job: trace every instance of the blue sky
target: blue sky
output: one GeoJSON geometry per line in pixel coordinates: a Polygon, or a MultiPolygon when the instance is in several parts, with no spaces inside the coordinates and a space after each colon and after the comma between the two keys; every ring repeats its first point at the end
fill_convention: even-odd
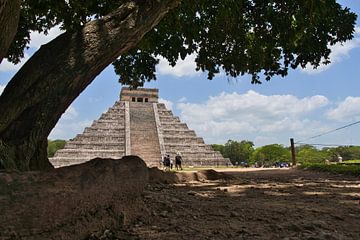
{"type": "MultiPolygon", "coordinates": [[[[336,45],[331,55],[332,64],[314,70],[310,68],[292,70],[286,78],[275,78],[260,85],[251,85],[249,76],[236,79],[229,79],[224,75],[217,76],[214,80],[209,81],[204,73],[196,72],[192,56],[182,61],[174,68],[169,67],[166,61],[162,61],[158,67],[158,80],[146,84],[144,87],[159,88],[161,100],[192,129],[208,143],[225,143],[228,139],[237,140],[249,140],[254,142],[256,146],[260,146],[273,143],[279,143],[287,146],[291,137],[298,141],[342,126],[360,120],[360,79],[359,75],[360,61],[360,21],[358,20],[354,39],[342,45],[336,45]]],[[[94,81],[72,104],[60,120],[50,135],[50,139],[69,139],[80,133],[110,107],[118,100],[121,87],[111,65],[109,65],[94,81]]],[[[360,124],[308,141],[308,143],[360,145],[360,124]]],[[[59,29],[53,29],[48,36],[33,33],[30,48],[23,62],[42,44],[50,40],[59,34],[59,29]]],[[[4,61],[0,66],[0,93],[19,67],[4,61]]],[[[360,0],[344,0],[339,2],[360,15],[360,0]]]]}

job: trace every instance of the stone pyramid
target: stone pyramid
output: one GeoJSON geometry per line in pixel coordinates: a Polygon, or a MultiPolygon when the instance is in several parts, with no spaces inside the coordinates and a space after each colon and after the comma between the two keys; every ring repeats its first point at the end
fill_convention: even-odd
{"type": "Polygon", "coordinates": [[[160,166],[160,161],[165,154],[169,154],[173,161],[177,151],[181,154],[184,166],[220,166],[231,165],[229,159],[225,158],[218,152],[213,150],[211,146],[204,143],[204,140],[196,135],[194,131],[189,129],[185,123],[182,123],[178,117],[173,116],[172,111],[166,109],[165,105],[158,102],[158,89],[150,89],[142,88],[134,90],[127,88],[122,88],[120,98],[106,113],[103,113],[99,119],[94,121],[90,127],[86,127],[83,133],[68,141],[63,149],[57,151],[54,157],[49,160],[55,167],[59,167],[82,163],[97,157],[106,158],[120,158],[126,155],[138,155],[146,162],[148,166],[160,166]]]}

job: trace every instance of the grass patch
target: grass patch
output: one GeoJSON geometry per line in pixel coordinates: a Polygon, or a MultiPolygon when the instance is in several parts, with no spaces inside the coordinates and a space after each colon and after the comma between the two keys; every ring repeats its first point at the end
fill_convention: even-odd
{"type": "MultiPolygon", "coordinates": [[[[219,170],[233,168],[241,168],[243,167],[229,166],[197,166],[191,167],[193,166],[188,166],[184,167],[183,165],[183,170],[178,170],[181,171],[197,171],[213,169],[214,170],[219,170]]],[[[178,172],[174,166],[172,170],[169,170],[173,172],[178,172]]]]}
{"type": "Polygon", "coordinates": [[[321,163],[305,163],[301,165],[302,170],[303,169],[307,169],[319,171],[328,172],[339,174],[357,175],[360,176],[360,164],[332,164],[328,165],[321,163]]]}
{"type": "Polygon", "coordinates": [[[356,159],[357,160],[348,160],[341,162],[344,164],[360,164],[360,160],[356,159]]]}

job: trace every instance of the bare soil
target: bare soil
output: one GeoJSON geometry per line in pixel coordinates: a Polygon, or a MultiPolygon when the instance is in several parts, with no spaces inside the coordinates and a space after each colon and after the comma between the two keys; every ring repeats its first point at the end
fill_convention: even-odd
{"type": "Polygon", "coordinates": [[[34,172],[24,173],[0,172],[0,239],[24,239],[31,240],[52,239],[61,240],[80,239],[93,240],[120,239],[169,240],[173,239],[200,240],[212,239],[216,240],[247,239],[306,239],[311,240],[324,239],[335,240],[360,239],[360,177],[339,175],[292,169],[227,169],[219,171],[209,170],[194,172],[166,173],[155,168],[148,169],[142,160],[131,155],[120,160],[98,159],[79,165],[58,169],[48,172],[34,172]]]}
{"type": "Polygon", "coordinates": [[[236,171],[229,169],[220,173],[212,170],[195,173],[178,173],[176,183],[167,184],[174,181],[174,177],[168,174],[164,177],[156,171],[150,171],[150,183],[146,188],[144,197],[147,212],[132,225],[127,226],[125,232],[116,234],[119,239],[208,239],[307,239],[311,240],[322,239],[360,239],[360,177],[346,176],[291,169],[271,169],[267,170],[251,169],[236,171]]]}

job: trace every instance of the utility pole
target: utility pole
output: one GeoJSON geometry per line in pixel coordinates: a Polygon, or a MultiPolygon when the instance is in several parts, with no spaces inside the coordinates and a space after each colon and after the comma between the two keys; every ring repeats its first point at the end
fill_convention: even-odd
{"type": "Polygon", "coordinates": [[[290,138],[291,150],[292,162],[292,166],[295,167],[296,165],[296,157],[295,150],[294,139],[292,138],[290,138]]]}

